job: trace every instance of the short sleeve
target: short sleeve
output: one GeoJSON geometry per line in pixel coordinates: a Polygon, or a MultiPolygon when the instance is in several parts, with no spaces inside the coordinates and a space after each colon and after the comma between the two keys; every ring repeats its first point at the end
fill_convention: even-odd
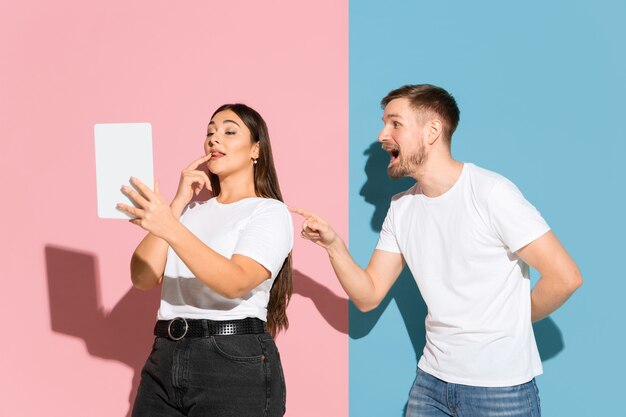
{"type": "Polygon", "coordinates": [[[524,197],[520,191],[512,182],[505,178],[495,185],[489,196],[489,214],[491,225],[504,244],[508,247],[511,252],[515,252],[543,235],[550,230],[550,228],[537,209],[529,202],[524,197]]]}
{"type": "Polygon", "coordinates": [[[276,277],[293,246],[293,227],[291,215],[285,205],[277,201],[269,200],[257,208],[251,216],[247,226],[243,229],[232,253],[246,256],[254,260],[271,272],[271,278],[276,277]]]}
{"type": "Polygon", "coordinates": [[[377,250],[383,250],[389,252],[397,253],[401,253],[394,230],[393,207],[393,202],[388,211],[384,221],[382,227],[380,234],[378,243],[376,247],[377,250]]]}

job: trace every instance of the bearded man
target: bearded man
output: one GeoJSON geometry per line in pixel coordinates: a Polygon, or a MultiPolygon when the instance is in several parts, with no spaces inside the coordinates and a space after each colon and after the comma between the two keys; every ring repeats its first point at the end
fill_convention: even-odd
{"type": "Polygon", "coordinates": [[[407,263],[428,308],[426,320],[426,345],[418,364],[417,377],[410,392],[406,416],[488,416],[528,417],[541,415],[535,377],[543,372],[531,324],[544,318],[561,306],[582,283],[579,269],[535,207],[528,202],[512,182],[500,175],[472,164],[455,161],[451,154],[451,139],[459,121],[459,110],[455,100],[444,88],[423,84],[405,86],[390,92],[382,101],[384,125],[377,139],[390,156],[388,174],[394,178],[409,176],[417,181],[413,187],[393,197],[375,250],[365,270],[355,263],[344,242],[327,222],[311,212],[296,208],[290,209],[304,217],[301,236],[326,249],[335,272],[343,288],[359,310],[368,311],[378,307],[407,263]],[[541,276],[531,291],[529,265],[537,270],[541,276]]]}

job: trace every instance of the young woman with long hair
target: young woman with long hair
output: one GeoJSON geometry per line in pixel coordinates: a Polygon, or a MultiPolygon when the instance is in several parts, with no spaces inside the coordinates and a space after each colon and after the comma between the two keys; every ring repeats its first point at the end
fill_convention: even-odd
{"type": "Polygon", "coordinates": [[[123,187],[123,191],[136,203],[137,207],[120,204],[118,208],[135,217],[131,222],[149,232],[136,249],[131,260],[131,277],[134,287],[146,289],[162,285],[162,294],[152,351],[142,371],[141,380],[132,416],[247,416],[282,416],[285,411],[285,383],[279,355],[272,336],[288,327],[286,308],[292,293],[291,251],[293,243],[293,228],[290,213],[283,203],[272,156],[266,123],[256,111],[243,104],[226,104],[217,109],[211,118],[204,143],[205,156],[196,160],[182,172],[176,195],[169,206],[164,200],[156,182],[153,190],[136,179],[131,180],[132,187],[123,187]],[[205,187],[213,196],[206,201],[192,201],[205,187]],[[208,167],[208,175],[201,169],[208,167]]]}

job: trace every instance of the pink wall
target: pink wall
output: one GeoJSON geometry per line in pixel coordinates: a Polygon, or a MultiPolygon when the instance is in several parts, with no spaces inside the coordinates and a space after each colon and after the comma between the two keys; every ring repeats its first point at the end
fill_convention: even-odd
{"type": "MultiPolygon", "coordinates": [[[[152,122],[156,173],[165,196],[174,194],[180,169],[201,153],[205,126],[212,111],[223,102],[243,101],[258,109],[268,122],[283,192],[289,204],[316,208],[347,237],[347,108],[347,1],[320,0],[313,3],[269,1],[183,2],[145,0],[94,2],[75,1],[39,2],[29,0],[0,3],[0,104],[2,205],[0,250],[5,271],[1,284],[0,316],[3,321],[0,390],[0,416],[126,416],[141,365],[149,351],[158,293],[129,290],[128,259],[142,232],[123,221],[101,220],[96,215],[93,124],[111,122],[152,122]]],[[[347,305],[322,251],[298,239],[294,250],[296,289],[289,311],[292,328],[278,339],[288,380],[288,416],[347,416],[347,305]]]]}

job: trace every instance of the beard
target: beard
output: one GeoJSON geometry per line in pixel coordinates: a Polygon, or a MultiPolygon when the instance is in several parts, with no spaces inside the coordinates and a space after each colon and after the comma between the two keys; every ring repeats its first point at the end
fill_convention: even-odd
{"type": "Polygon", "coordinates": [[[416,170],[423,166],[426,161],[428,156],[424,145],[421,145],[415,152],[405,157],[402,153],[400,154],[397,162],[391,166],[388,167],[388,174],[390,178],[397,179],[412,175],[416,170]]]}

